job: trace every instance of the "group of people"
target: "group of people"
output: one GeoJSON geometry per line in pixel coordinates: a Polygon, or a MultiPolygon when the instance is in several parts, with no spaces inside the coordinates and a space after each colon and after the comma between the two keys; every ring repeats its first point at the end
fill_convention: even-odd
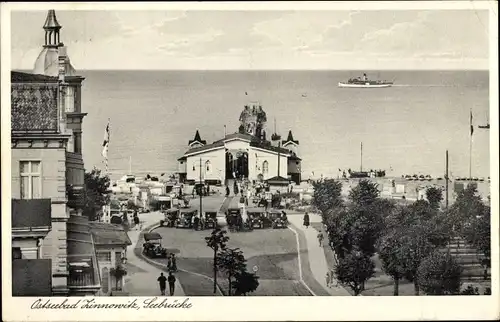
{"type": "Polygon", "coordinates": [[[169,290],[170,296],[173,296],[175,291],[175,285],[176,279],[171,270],[168,274],[168,278],[163,275],[165,274],[161,273],[157,280],[159,283],[160,291],[162,296],[166,296],[166,285],[167,281],[169,285],[169,290]]]}

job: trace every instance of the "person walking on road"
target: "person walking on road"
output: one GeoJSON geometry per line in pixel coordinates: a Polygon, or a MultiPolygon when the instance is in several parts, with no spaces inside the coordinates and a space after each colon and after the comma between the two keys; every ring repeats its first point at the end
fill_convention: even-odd
{"type": "Polygon", "coordinates": [[[167,278],[165,277],[163,273],[161,273],[157,280],[159,283],[161,294],[161,295],[165,295],[166,285],[167,278]]]}
{"type": "Polygon", "coordinates": [[[338,280],[335,279],[334,270],[332,269],[330,273],[330,287],[338,287],[338,280]],[[333,285],[334,283],[335,281],[335,285],[333,285]]]}
{"type": "Polygon", "coordinates": [[[168,277],[168,281],[169,285],[170,296],[172,296],[174,295],[175,287],[176,278],[175,277],[172,273],[173,272],[170,272],[168,277]]]}
{"type": "Polygon", "coordinates": [[[322,232],[319,232],[317,236],[319,242],[319,246],[322,247],[323,245],[323,241],[324,237],[322,232]]]}
{"type": "Polygon", "coordinates": [[[308,213],[306,212],[303,218],[303,224],[306,228],[307,229],[309,227],[310,223],[310,219],[308,213]]]}
{"type": "Polygon", "coordinates": [[[327,271],[326,276],[326,286],[329,287],[331,286],[331,278],[330,273],[331,272],[327,271]]]}
{"type": "Polygon", "coordinates": [[[172,271],[177,272],[177,267],[175,254],[173,252],[171,255],[171,263],[172,271]]]}
{"type": "Polygon", "coordinates": [[[229,197],[230,193],[230,190],[228,186],[226,186],[226,197],[229,197]]]}

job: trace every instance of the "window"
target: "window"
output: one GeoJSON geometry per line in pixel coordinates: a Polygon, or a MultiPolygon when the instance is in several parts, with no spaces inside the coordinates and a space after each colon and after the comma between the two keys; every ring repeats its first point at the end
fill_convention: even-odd
{"type": "Polygon", "coordinates": [[[262,165],[262,170],[263,174],[267,174],[269,169],[268,161],[264,161],[262,165]]]}
{"type": "Polygon", "coordinates": [[[98,261],[103,262],[111,262],[111,252],[98,252],[97,255],[98,261]]]}
{"type": "Polygon", "coordinates": [[[75,112],[75,97],[74,88],[72,87],[66,87],[65,92],[65,112],[69,113],[74,112],[75,112]]]}
{"type": "Polygon", "coordinates": [[[81,138],[81,133],[77,133],[79,132],[73,134],[74,148],[74,152],[77,153],[81,154],[82,153],[81,138]]]}
{"type": "Polygon", "coordinates": [[[20,164],[21,190],[21,199],[34,199],[41,198],[41,190],[42,186],[41,177],[41,161],[21,161],[20,164]]]}
{"type": "Polygon", "coordinates": [[[211,164],[209,160],[208,159],[205,163],[205,167],[206,173],[210,173],[211,171],[211,164]]]}
{"type": "Polygon", "coordinates": [[[122,262],[122,253],[120,252],[115,252],[115,265],[121,264],[122,262]]]}

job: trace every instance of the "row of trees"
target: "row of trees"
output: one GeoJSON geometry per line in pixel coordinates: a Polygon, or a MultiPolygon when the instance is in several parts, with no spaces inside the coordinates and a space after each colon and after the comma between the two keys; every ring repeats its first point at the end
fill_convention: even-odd
{"type": "Polygon", "coordinates": [[[314,183],[313,204],[320,212],[327,229],[330,245],[335,253],[337,279],[352,290],[358,296],[364,289],[365,282],[375,275],[374,255],[377,253],[382,264],[382,270],[394,279],[394,296],[399,294],[399,283],[403,278],[414,283],[415,295],[419,295],[421,289],[428,294],[457,294],[460,290],[460,279],[462,268],[448,252],[443,250],[453,237],[460,237],[476,247],[484,256],[483,264],[486,270],[490,263],[490,208],[482,202],[475,187],[471,185],[458,194],[456,202],[448,209],[442,210],[440,206],[443,196],[442,191],[437,188],[429,188],[426,192],[426,200],[421,200],[411,203],[397,204],[393,200],[380,198],[377,184],[367,180],[362,180],[350,190],[347,200],[341,197],[342,183],[333,179],[329,179],[314,183]]]}
{"type": "Polygon", "coordinates": [[[214,254],[213,264],[214,278],[214,294],[216,293],[217,287],[217,278],[219,270],[227,278],[228,286],[227,295],[232,296],[244,296],[256,290],[259,284],[257,275],[247,271],[247,261],[244,256],[242,251],[238,248],[229,248],[227,245],[229,238],[226,231],[216,227],[211,233],[211,235],[205,238],[207,246],[213,250],[214,254]]]}

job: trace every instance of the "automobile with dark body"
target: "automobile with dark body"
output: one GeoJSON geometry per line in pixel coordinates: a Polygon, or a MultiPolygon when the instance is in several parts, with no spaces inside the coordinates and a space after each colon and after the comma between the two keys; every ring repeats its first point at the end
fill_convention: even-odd
{"type": "Polygon", "coordinates": [[[193,228],[193,217],[197,216],[198,212],[196,209],[187,209],[182,208],[180,211],[179,216],[175,224],[176,228],[193,228]]]}
{"type": "Polygon", "coordinates": [[[169,209],[162,211],[164,215],[164,220],[160,220],[160,226],[164,226],[172,228],[176,225],[176,221],[179,219],[179,215],[180,211],[178,208],[171,208],[173,209],[169,209]]]}
{"type": "Polygon", "coordinates": [[[143,254],[146,256],[152,258],[158,258],[156,257],[167,258],[167,249],[163,247],[161,242],[162,238],[160,234],[155,232],[144,233],[143,254]]]}

